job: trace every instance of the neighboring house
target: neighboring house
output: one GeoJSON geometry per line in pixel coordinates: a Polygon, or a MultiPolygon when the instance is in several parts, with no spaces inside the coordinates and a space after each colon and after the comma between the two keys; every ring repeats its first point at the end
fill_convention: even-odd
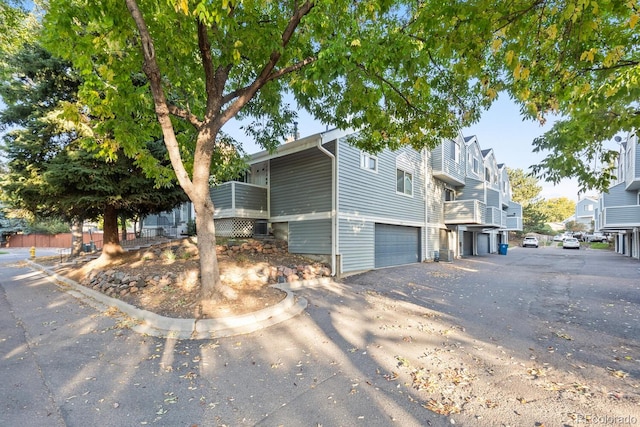
{"type": "Polygon", "coordinates": [[[596,213],[595,224],[595,231],[606,232],[614,234],[615,249],[618,253],[635,258],[640,259],[640,150],[637,130],[630,133],[620,146],[617,169],[617,182],[605,193],[601,195],[596,213]]]}
{"type": "Polygon", "coordinates": [[[508,230],[522,230],[522,208],[510,200],[511,191],[504,165],[498,165],[491,149],[483,154],[476,140],[468,142],[462,137],[445,142],[431,151],[417,151],[408,147],[393,151],[387,149],[375,155],[360,150],[347,143],[348,131],[332,130],[283,144],[274,153],[262,152],[251,156],[250,169],[242,182],[228,182],[211,188],[217,234],[230,237],[247,237],[255,234],[269,234],[288,240],[289,252],[320,258],[329,263],[335,275],[423,261],[436,258],[450,260],[458,256],[479,255],[497,252],[499,243],[507,243],[508,230]]]}
{"type": "Polygon", "coordinates": [[[188,233],[188,223],[195,220],[195,213],[191,201],[183,204],[179,207],[171,211],[164,212],[154,215],[149,215],[143,219],[142,230],[143,236],[160,236],[179,237],[188,233]]]}
{"type": "Polygon", "coordinates": [[[596,211],[599,203],[597,198],[586,197],[576,202],[575,212],[575,216],[568,219],[574,221],[578,224],[582,224],[584,231],[589,232],[593,232],[594,228],[596,211]]]}
{"type": "Polygon", "coordinates": [[[0,201],[0,245],[3,245],[7,242],[7,238],[10,236],[23,231],[26,225],[23,219],[7,218],[5,215],[5,208],[4,204],[0,201]]]}

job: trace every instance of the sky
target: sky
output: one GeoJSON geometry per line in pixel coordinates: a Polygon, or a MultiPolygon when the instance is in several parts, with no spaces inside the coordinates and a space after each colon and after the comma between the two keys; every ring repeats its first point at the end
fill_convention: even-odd
{"type": "MultiPolygon", "coordinates": [[[[520,169],[530,173],[530,166],[538,163],[546,157],[546,153],[533,153],[533,140],[551,129],[555,121],[551,117],[543,126],[537,121],[523,120],[518,106],[503,93],[489,110],[484,112],[479,122],[468,128],[462,129],[465,136],[477,135],[481,149],[493,148],[498,163],[504,163],[511,169],[520,169]]],[[[539,181],[542,190],[539,196],[546,199],[565,197],[576,202],[585,196],[584,194],[578,195],[579,189],[577,179],[565,179],[557,184],[539,181]]]]}
{"type": "MultiPolygon", "coordinates": [[[[548,120],[544,127],[535,121],[522,121],[519,109],[506,95],[502,95],[494,103],[490,109],[483,114],[480,121],[471,127],[463,129],[463,136],[469,136],[476,135],[482,149],[493,149],[498,163],[503,163],[511,169],[520,169],[529,173],[529,167],[544,159],[545,153],[533,153],[532,141],[553,127],[553,120],[548,120]]],[[[540,197],[546,199],[565,197],[576,202],[585,195],[578,196],[578,185],[576,179],[566,179],[558,184],[549,183],[542,181],[538,182],[542,189],[540,197]]],[[[298,127],[301,138],[324,131],[327,127],[321,123],[317,122],[304,111],[299,111],[298,127]]],[[[239,141],[247,141],[248,137],[239,129],[240,124],[236,122],[229,122],[223,130],[239,141]]],[[[247,154],[252,154],[263,150],[251,142],[246,142],[243,147],[247,154]]]]}

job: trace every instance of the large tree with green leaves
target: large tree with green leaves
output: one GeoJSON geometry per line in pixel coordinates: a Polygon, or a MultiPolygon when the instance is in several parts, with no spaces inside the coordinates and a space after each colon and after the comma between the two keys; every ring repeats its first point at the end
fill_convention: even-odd
{"type": "MultiPolygon", "coordinates": [[[[109,256],[122,250],[118,240],[117,215],[144,215],[170,209],[187,200],[184,191],[177,185],[158,188],[154,179],[147,177],[143,170],[120,150],[113,152],[109,158],[104,158],[76,127],[60,119],[61,106],[75,103],[81,81],[68,62],[55,57],[38,45],[28,43],[8,59],[2,70],[10,69],[10,77],[0,83],[0,96],[7,105],[0,113],[0,126],[14,126],[3,137],[8,170],[0,183],[4,197],[13,207],[24,209],[36,217],[57,217],[73,223],[102,217],[104,224],[103,256],[109,256]]],[[[151,140],[144,146],[156,160],[158,167],[167,166],[166,149],[160,140],[151,140]]]]}
{"type": "Polygon", "coordinates": [[[512,190],[512,199],[523,206],[523,230],[525,233],[530,232],[540,232],[545,230],[545,224],[549,221],[546,213],[540,208],[541,199],[540,195],[542,188],[535,177],[530,174],[525,173],[522,169],[511,169],[507,168],[510,183],[512,190]]]}
{"type": "Polygon", "coordinates": [[[594,188],[606,191],[611,181],[617,150],[608,148],[606,143],[617,134],[640,128],[640,33],[638,24],[640,19],[640,5],[637,0],[621,1],[602,1],[564,0],[556,2],[541,0],[504,2],[510,6],[505,14],[500,6],[495,15],[494,36],[492,40],[492,55],[503,62],[506,68],[504,84],[526,115],[544,122],[550,114],[559,118],[551,129],[533,142],[535,152],[545,153],[546,157],[532,169],[538,177],[554,183],[569,177],[577,178],[583,190],[594,188]]]}
{"type": "Polygon", "coordinates": [[[567,218],[575,212],[575,203],[566,198],[561,198],[543,199],[540,195],[542,188],[539,184],[538,180],[534,175],[526,173],[521,169],[508,169],[509,180],[512,188],[512,199],[523,206],[523,228],[524,232],[532,232],[547,233],[551,231],[547,225],[548,222],[558,222],[567,218]]]}
{"type": "Polygon", "coordinates": [[[509,177],[509,181],[512,189],[512,200],[520,204],[525,208],[539,200],[542,188],[535,177],[521,169],[515,169],[507,168],[507,172],[509,177]]]}
{"type": "Polygon", "coordinates": [[[565,197],[561,197],[559,198],[555,198],[545,199],[539,202],[540,210],[544,212],[549,222],[561,222],[574,215],[575,215],[576,203],[573,201],[565,197]]]}

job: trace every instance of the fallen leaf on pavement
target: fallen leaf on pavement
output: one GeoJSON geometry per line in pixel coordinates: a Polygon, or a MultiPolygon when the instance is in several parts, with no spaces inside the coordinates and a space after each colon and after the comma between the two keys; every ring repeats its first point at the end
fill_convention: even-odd
{"type": "Polygon", "coordinates": [[[573,340],[573,338],[567,334],[565,333],[555,332],[554,334],[558,337],[568,340],[573,340]]]}
{"type": "Polygon", "coordinates": [[[490,400],[486,400],[485,402],[485,406],[490,409],[498,407],[498,403],[494,401],[490,400]]]}
{"type": "Polygon", "coordinates": [[[439,402],[434,399],[430,399],[429,401],[422,405],[423,407],[441,415],[449,415],[459,413],[461,412],[461,409],[452,401],[439,402]]]}
{"type": "Polygon", "coordinates": [[[607,367],[607,369],[611,374],[612,375],[618,378],[626,378],[628,375],[628,373],[621,370],[616,370],[613,368],[607,367]]]}

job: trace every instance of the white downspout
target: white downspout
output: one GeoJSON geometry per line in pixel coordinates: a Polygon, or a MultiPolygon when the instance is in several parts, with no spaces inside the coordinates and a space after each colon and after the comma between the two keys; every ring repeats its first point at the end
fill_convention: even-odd
{"type": "MultiPolygon", "coordinates": [[[[337,271],[336,263],[338,242],[337,221],[337,197],[338,179],[336,171],[336,157],[330,152],[323,147],[324,139],[324,134],[322,134],[317,144],[317,148],[331,159],[332,176],[331,217],[331,275],[336,277],[337,271]]],[[[336,138],[336,153],[338,148],[338,141],[336,138]]]]}
{"type": "Polygon", "coordinates": [[[430,175],[429,165],[431,160],[430,157],[430,153],[427,149],[423,148],[422,151],[422,160],[424,163],[423,174],[425,206],[424,207],[424,248],[425,252],[422,256],[422,262],[430,258],[428,243],[429,243],[429,236],[430,228],[428,225],[429,221],[428,214],[429,198],[430,192],[428,191],[428,187],[433,185],[432,175],[430,175]]]}

